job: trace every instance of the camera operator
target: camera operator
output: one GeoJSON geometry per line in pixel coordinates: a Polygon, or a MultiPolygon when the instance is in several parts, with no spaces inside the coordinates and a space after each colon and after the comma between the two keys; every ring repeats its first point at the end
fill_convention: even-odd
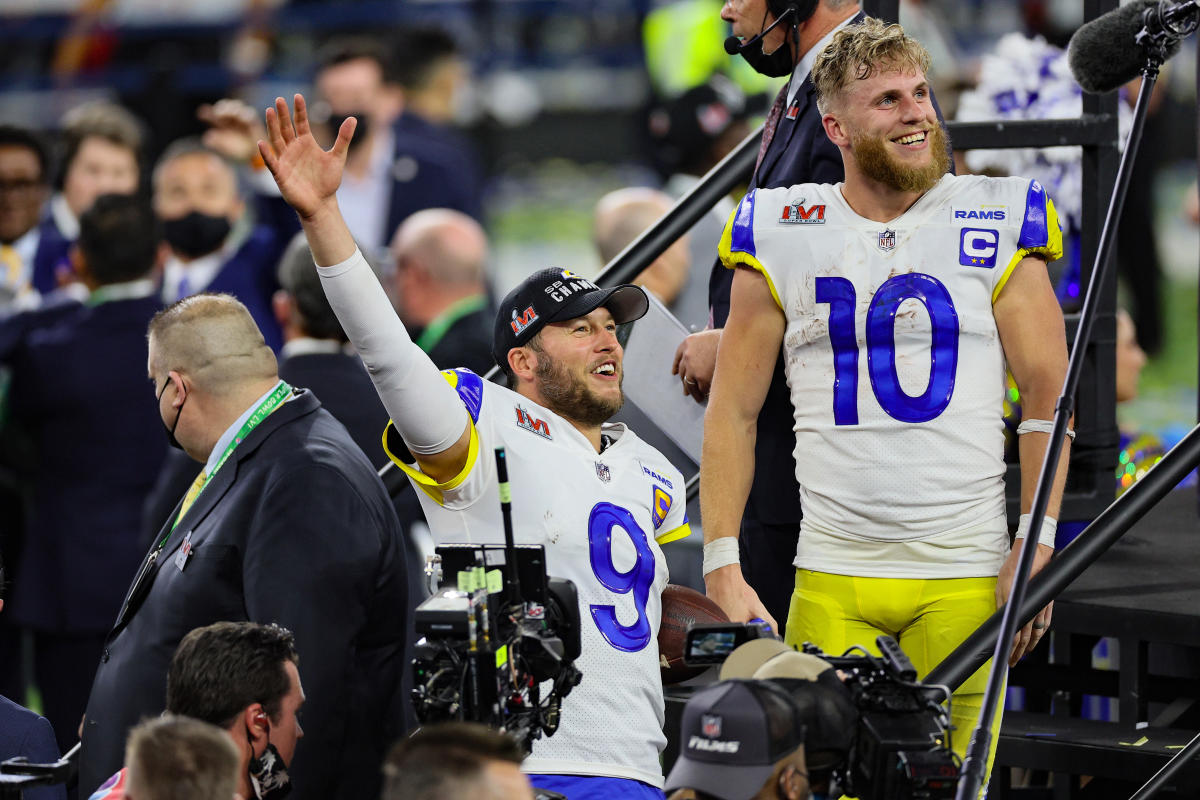
{"type": "Polygon", "coordinates": [[[519,746],[511,737],[476,723],[452,722],[424,727],[411,737],[396,744],[383,763],[384,787],[381,800],[443,800],[447,798],[458,800],[532,800],[534,796],[528,780],[519,768],[524,758],[519,746]]]}
{"type": "MultiPolygon", "coordinates": [[[[166,712],[199,720],[223,729],[239,755],[236,789],[239,796],[248,800],[276,800],[291,788],[286,769],[291,765],[297,741],[303,734],[297,714],[305,701],[298,670],[298,657],[291,632],[279,626],[248,622],[220,622],[193,630],[184,637],[173,656],[167,676],[166,712]]],[[[91,800],[121,800],[133,780],[133,764],[127,757],[126,765],[91,796],[91,800]]],[[[140,799],[141,795],[129,790],[129,794],[140,799]]]]}
{"type": "Polygon", "coordinates": [[[131,730],[127,745],[128,783],[127,796],[139,800],[230,800],[238,785],[238,752],[227,735],[214,725],[186,717],[167,716],[148,720],[131,730]]]}
{"type": "Polygon", "coordinates": [[[681,730],[681,753],[667,780],[666,790],[680,790],[671,795],[671,800],[805,800],[810,797],[808,766],[805,755],[806,722],[797,703],[787,691],[768,681],[733,679],[705,688],[692,697],[684,709],[681,730]]]}
{"type": "Polygon", "coordinates": [[[462,368],[442,374],[412,341],[347,229],[335,198],[356,122],[347,119],[330,151],[323,151],[311,135],[303,97],[295,95],[295,123],[282,97],[266,113],[270,141],[259,148],[285,199],[298,211],[328,298],[370,372],[391,419],[385,439],[393,455],[405,447],[414,457],[392,457],[421,490],[420,499],[437,542],[502,542],[498,471],[489,451],[502,444],[506,448],[517,542],[545,546],[547,574],[576,583],[582,613],[582,653],[577,663],[585,679],[563,705],[561,723],[553,737],[536,741],[524,767],[535,787],[563,792],[574,800],[663,797],[659,752],[664,746],[664,710],[656,640],[668,570],[659,545],[689,535],[681,473],[622,424],[603,424],[620,408],[623,349],[616,336],[616,326],[642,317],[649,304],[642,289],[631,285],[603,290],[564,269],[536,271],[501,302],[496,319],[492,353],[513,388],[502,388],[462,368]]]}

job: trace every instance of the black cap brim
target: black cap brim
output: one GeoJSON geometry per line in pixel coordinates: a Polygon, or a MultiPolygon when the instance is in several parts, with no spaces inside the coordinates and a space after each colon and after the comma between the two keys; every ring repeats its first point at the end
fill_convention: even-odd
{"type": "Polygon", "coordinates": [[[624,324],[639,319],[648,312],[649,302],[644,290],[639,286],[627,284],[591,292],[581,295],[573,302],[564,305],[552,316],[545,319],[546,323],[573,319],[584,316],[597,308],[603,307],[608,309],[617,324],[624,324]]]}
{"type": "MultiPolygon", "coordinates": [[[[753,797],[773,773],[776,764],[756,765],[736,765],[701,762],[681,754],[677,759],[665,783],[665,791],[670,792],[683,788],[699,789],[721,800],[746,800],[753,797]]],[[[800,745],[779,757],[783,758],[798,749],[800,745]]]]}

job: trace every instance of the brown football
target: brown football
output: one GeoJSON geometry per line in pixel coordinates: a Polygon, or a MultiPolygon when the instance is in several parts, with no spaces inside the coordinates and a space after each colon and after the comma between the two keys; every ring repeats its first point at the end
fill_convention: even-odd
{"type": "Polygon", "coordinates": [[[668,584],[662,595],[662,617],[658,638],[661,678],[664,685],[674,684],[696,676],[704,671],[705,667],[688,667],[682,662],[687,628],[694,623],[729,622],[728,617],[717,604],[698,591],[682,585],[668,584]]]}

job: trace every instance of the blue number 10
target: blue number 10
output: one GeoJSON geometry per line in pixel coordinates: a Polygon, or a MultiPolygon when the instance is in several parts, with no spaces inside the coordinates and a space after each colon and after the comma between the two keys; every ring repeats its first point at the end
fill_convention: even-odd
{"type": "MultiPolygon", "coordinates": [[[[876,399],[887,414],[900,421],[918,423],[934,419],[948,407],[953,391],[957,365],[959,324],[957,314],[948,291],[936,278],[919,272],[893,276],[881,285],[872,299],[866,317],[866,336],[869,376],[876,399]],[[900,305],[910,298],[924,303],[930,318],[932,333],[930,375],[925,392],[915,396],[907,394],[901,386],[896,365],[895,336],[895,317],[900,305]]],[[[855,329],[856,291],[850,280],[839,277],[818,277],[815,282],[816,302],[829,304],[829,335],[834,357],[835,373],[833,391],[834,420],[836,425],[858,424],[858,375],[859,351],[855,329]]]]}

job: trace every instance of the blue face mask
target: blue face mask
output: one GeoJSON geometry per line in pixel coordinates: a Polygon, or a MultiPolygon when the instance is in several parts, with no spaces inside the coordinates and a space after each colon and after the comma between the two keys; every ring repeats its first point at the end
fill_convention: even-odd
{"type": "MultiPolygon", "coordinates": [[[[183,450],[182,446],[177,439],[175,435],[183,405],[182,403],[176,413],[175,421],[169,429],[164,425],[164,429],[169,445],[176,449],[183,450]]],[[[158,401],[161,402],[161,398],[170,382],[169,375],[157,397],[158,401]]],[[[186,396],[183,401],[186,403],[186,396]]]]}

